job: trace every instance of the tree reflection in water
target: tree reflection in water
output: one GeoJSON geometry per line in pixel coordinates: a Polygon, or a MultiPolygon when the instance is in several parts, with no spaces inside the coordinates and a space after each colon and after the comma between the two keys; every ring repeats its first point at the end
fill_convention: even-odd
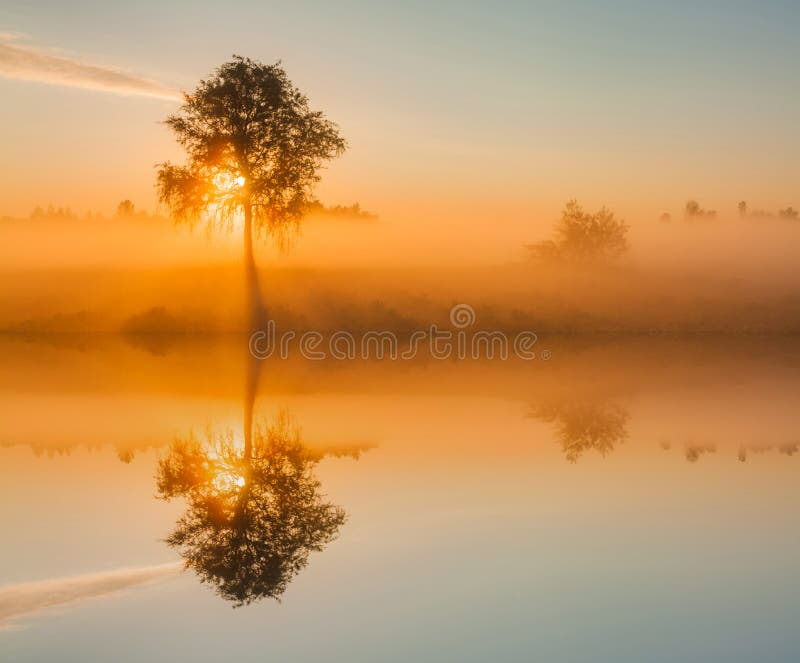
{"type": "Polygon", "coordinates": [[[531,406],[530,415],[547,423],[555,424],[555,435],[568,461],[574,463],[587,451],[596,450],[603,456],[611,452],[617,444],[621,444],[628,437],[627,426],[629,416],[628,412],[618,405],[603,403],[587,402],[589,403],[548,403],[531,406]]]}
{"type": "Polygon", "coordinates": [[[295,575],[305,567],[311,551],[320,551],[335,538],[346,517],[344,509],[324,500],[314,469],[321,455],[309,453],[303,446],[299,431],[285,412],[270,422],[254,429],[239,444],[232,434],[208,434],[202,440],[194,436],[174,441],[167,456],[160,461],[157,474],[158,493],[165,500],[183,496],[189,505],[167,540],[169,545],[179,550],[188,567],[193,568],[202,581],[215,585],[218,594],[240,606],[266,597],[279,599],[295,575]]]}

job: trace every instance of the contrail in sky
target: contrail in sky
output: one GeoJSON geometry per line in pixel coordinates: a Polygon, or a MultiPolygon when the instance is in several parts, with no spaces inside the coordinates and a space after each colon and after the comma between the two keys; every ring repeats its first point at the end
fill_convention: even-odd
{"type": "Polygon", "coordinates": [[[121,95],[150,97],[176,101],[181,101],[183,97],[179,91],[162,84],[115,67],[87,62],[51,53],[41,48],[9,42],[13,35],[0,33],[0,77],[95,90],[121,95]]]}
{"type": "Polygon", "coordinates": [[[37,613],[45,609],[73,604],[106,595],[139,585],[147,584],[179,573],[184,567],[182,561],[153,566],[121,568],[120,569],[4,586],[0,586],[0,630],[14,627],[13,621],[19,617],[37,613]]]}

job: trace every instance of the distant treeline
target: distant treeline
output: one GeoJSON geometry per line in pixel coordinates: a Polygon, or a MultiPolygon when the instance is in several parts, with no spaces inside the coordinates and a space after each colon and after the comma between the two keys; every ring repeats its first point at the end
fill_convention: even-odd
{"type": "MultiPolygon", "coordinates": [[[[307,206],[306,216],[330,217],[368,221],[378,220],[378,215],[366,210],[357,202],[350,205],[326,205],[318,200],[314,200],[307,206]]],[[[51,220],[77,221],[84,220],[104,220],[108,218],[101,212],[88,211],[82,215],[73,210],[68,206],[59,206],[49,205],[45,207],[36,206],[28,218],[32,220],[46,219],[51,220]]],[[[137,210],[134,202],[129,199],[123,199],[118,205],[111,219],[165,220],[167,216],[157,213],[152,213],[142,210],[137,210]]],[[[6,216],[2,220],[15,220],[6,216]]]]}
{"type": "MultiPolygon", "coordinates": [[[[771,212],[763,210],[750,210],[746,201],[740,201],[737,206],[739,217],[758,219],[779,218],[793,220],[800,220],[800,212],[791,206],[777,210],[777,212],[771,212]]],[[[717,218],[717,211],[703,208],[696,200],[689,200],[686,204],[684,210],[684,219],[688,221],[709,220],[717,218]]],[[[671,221],[672,217],[670,213],[665,212],[661,215],[660,220],[667,223],[671,221]]]]}

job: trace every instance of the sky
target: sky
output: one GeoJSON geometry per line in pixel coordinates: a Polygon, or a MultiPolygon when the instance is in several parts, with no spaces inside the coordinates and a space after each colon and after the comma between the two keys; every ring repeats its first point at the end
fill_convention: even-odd
{"type": "Polygon", "coordinates": [[[460,234],[477,239],[491,234],[518,239],[531,224],[550,222],[568,199],[577,198],[591,208],[608,205],[636,224],[654,221],[664,210],[678,214],[689,197],[717,210],[733,210],[742,198],[761,210],[800,204],[800,135],[796,125],[800,104],[796,65],[800,58],[800,4],[792,1],[552,2],[211,2],[135,2],[5,0],[0,7],[0,215],[26,216],[37,205],[55,204],[110,213],[121,199],[130,198],[142,209],[155,210],[154,164],[182,157],[162,120],[176,108],[175,90],[188,90],[234,53],[269,62],[281,60],[293,81],[343,129],[350,151],[327,170],[318,191],[328,204],[360,203],[386,221],[415,234],[435,226],[443,238],[460,234]]]}

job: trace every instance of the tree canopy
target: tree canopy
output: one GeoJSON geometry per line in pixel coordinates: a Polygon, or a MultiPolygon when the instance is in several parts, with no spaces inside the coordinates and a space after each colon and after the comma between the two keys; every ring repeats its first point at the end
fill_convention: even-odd
{"type": "Polygon", "coordinates": [[[307,98],[293,85],[279,62],[269,65],[235,55],[232,60],[221,65],[210,78],[201,81],[194,92],[185,94],[182,107],[166,121],[187,153],[186,165],[176,165],[166,162],[159,166],[157,184],[160,198],[179,220],[194,220],[206,214],[228,223],[237,212],[252,213],[254,227],[272,232],[284,231],[299,220],[312,200],[312,187],[319,179],[319,170],[325,162],[342,154],[347,146],[337,126],[318,111],[311,110],[307,98]]]}
{"type": "Polygon", "coordinates": [[[567,203],[555,227],[555,239],[527,246],[534,257],[548,259],[561,258],[587,260],[618,258],[628,250],[627,232],[629,227],[624,221],[615,217],[614,213],[605,207],[594,213],[585,212],[575,199],[567,203]]]}

